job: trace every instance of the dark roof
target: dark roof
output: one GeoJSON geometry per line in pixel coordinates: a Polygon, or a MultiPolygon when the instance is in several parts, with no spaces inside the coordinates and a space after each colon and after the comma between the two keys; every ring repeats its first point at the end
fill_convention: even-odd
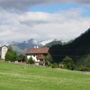
{"type": "Polygon", "coordinates": [[[49,48],[26,48],[25,50],[25,54],[47,54],[49,50],[49,48]]]}

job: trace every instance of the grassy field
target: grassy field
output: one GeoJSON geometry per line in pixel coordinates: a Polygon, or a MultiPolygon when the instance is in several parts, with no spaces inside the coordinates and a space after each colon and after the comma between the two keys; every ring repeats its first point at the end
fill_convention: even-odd
{"type": "Polygon", "coordinates": [[[88,74],[83,74],[79,72],[73,72],[66,70],[60,70],[48,68],[42,67],[34,67],[26,65],[19,65],[4,63],[0,63],[0,90],[90,90],[90,75],[88,74]]]}

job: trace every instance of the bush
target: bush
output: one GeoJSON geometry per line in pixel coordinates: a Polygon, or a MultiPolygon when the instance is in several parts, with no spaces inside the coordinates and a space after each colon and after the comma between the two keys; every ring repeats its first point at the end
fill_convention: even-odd
{"type": "Polygon", "coordinates": [[[64,64],[64,68],[68,69],[73,70],[75,69],[75,65],[70,63],[66,63],[68,64],[64,64]]]}
{"type": "Polygon", "coordinates": [[[25,56],[22,54],[21,54],[17,56],[17,59],[20,63],[22,61],[23,62],[27,61],[26,60],[25,56]]]}
{"type": "Polygon", "coordinates": [[[53,68],[59,68],[59,65],[56,63],[54,63],[50,66],[53,68]]]}
{"type": "Polygon", "coordinates": [[[45,58],[45,64],[46,66],[50,66],[51,63],[53,59],[51,55],[49,53],[45,58]]]}
{"type": "Polygon", "coordinates": [[[63,59],[64,68],[68,69],[73,70],[75,69],[75,65],[74,64],[72,58],[71,58],[67,56],[63,59]]]}
{"type": "Polygon", "coordinates": [[[11,61],[12,62],[16,61],[17,57],[16,52],[11,49],[13,48],[9,48],[6,54],[5,59],[7,61],[11,61]]]}
{"type": "Polygon", "coordinates": [[[77,69],[80,71],[90,71],[90,68],[88,67],[82,66],[77,69]]]}
{"type": "Polygon", "coordinates": [[[85,55],[80,58],[79,57],[78,64],[80,66],[89,67],[90,69],[90,54],[86,55],[85,55]]]}
{"type": "Polygon", "coordinates": [[[27,61],[28,64],[35,64],[35,61],[31,58],[30,57],[27,61]]]}
{"type": "Polygon", "coordinates": [[[58,67],[63,69],[64,68],[64,64],[60,63],[59,65],[60,66],[58,67]]]}

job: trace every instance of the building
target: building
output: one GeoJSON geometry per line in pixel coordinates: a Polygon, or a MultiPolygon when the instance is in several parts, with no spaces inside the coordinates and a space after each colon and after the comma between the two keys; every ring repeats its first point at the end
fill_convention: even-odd
{"type": "Polygon", "coordinates": [[[5,57],[8,50],[8,47],[4,45],[5,46],[0,47],[0,59],[5,60],[5,57]]]}
{"type": "Polygon", "coordinates": [[[37,64],[42,65],[46,64],[43,62],[45,62],[45,58],[48,54],[49,48],[26,48],[25,50],[25,54],[27,58],[27,59],[32,58],[35,62],[37,64]]]}

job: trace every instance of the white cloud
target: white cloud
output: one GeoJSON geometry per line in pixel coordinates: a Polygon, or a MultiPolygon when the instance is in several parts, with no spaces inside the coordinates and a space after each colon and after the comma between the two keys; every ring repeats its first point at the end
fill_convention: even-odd
{"type": "Polygon", "coordinates": [[[50,14],[51,13],[35,12],[24,12],[23,14],[17,13],[13,13],[5,11],[6,10],[1,10],[0,15],[0,40],[9,41],[19,41],[28,39],[33,38],[40,40],[49,39],[58,39],[66,41],[72,39],[73,39],[78,36],[82,33],[86,31],[89,28],[90,24],[90,18],[82,17],[80,15],[82,12],[82,10],[70,9],[71,10],[56,13],[50,14]]]}
{"type": "Polygon", "coordinates": [[[74,3],[85,4],[89,5],[90,4],[90,0],[0,0],[0,40],[5,41],[18,41],[25,40],[31,38],[40,39],[38,40],[47,39],[58,39],[67,41],[68,40],[73,39],[78,36],[82,33],[86,31],[90,26],[89,27],[90,22],[90,18],[88,18],[80,16],[83,10],[79,9],[72,9],[65,11],[54,13],[50,14],[52,13],[38,12],[27,12],[26,10],[31,7],[35,5],[44,5],[42,4],[48,5],[58,3],[74,3]],[[18,10],[19,12],[16,13],[15,10],[18,10]],[[25,11],[25,12],[20,13],[20,11],[25,11]],[[14,11],[15,12],[10,12],[10,11],[14,11]]]}

